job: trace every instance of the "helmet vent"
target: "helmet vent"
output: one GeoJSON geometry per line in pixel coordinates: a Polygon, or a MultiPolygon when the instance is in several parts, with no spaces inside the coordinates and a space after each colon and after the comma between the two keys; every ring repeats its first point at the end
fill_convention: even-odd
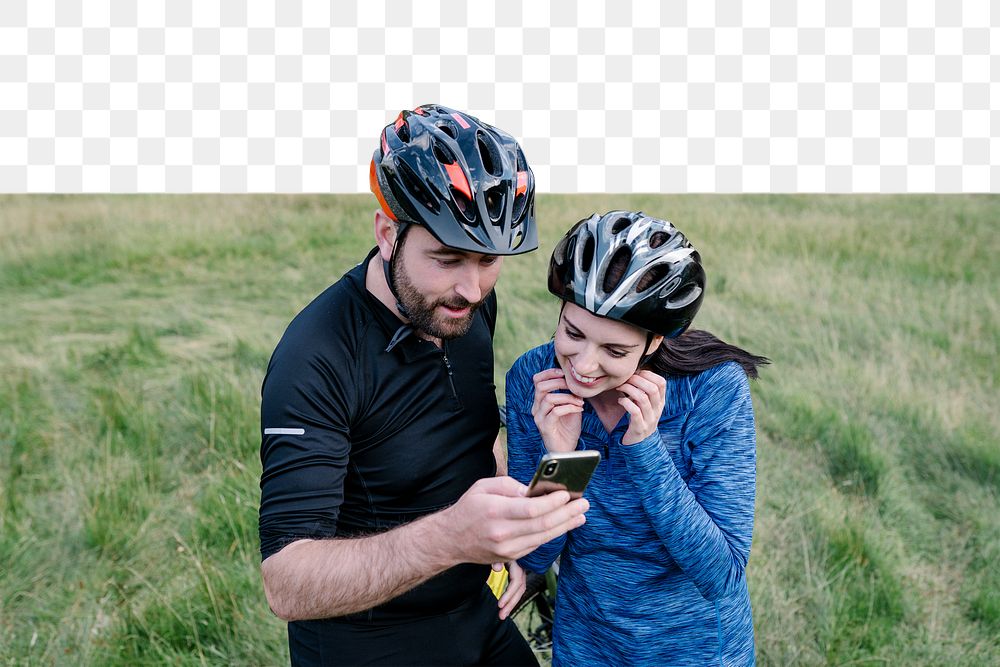
{"type": "Polygon", "coordinates": [[[592,236],[588,236],[583,246],[581,258],[581,267],[583,272],[590,272],[595,250],[595,241],[592,236]]]}
{"type": "Polygon", "coordinates": [[[417,176],[407,164],[403,162],[398,162],[397,166],[400,179],[406,190],[414,196],[420,204],[437,214],[439,208],[436,199],[431,194],[426,186],[417,176]]]}
{"type": "Polygon", "coordinates": [[[471,201],[467,200],[465,193],[459,190],[453,186],[449,186],[452,200],[454,201],[460,213],[470,222],[475,222],[475,211],[471,201]]]}
{"type": "Polygon", "coordinates": [[[443,132],[453,139],[457,139],[457,134],[453,127],[447,122],[442,122],[436,127],[443,132]]]}
{"type": "Polygon", "coordinates": [[[658,283],[669,274],[669,269],[665,264],[660,264],[652,267],[647,271],[643,275],[636,284],[636,292],[641,293],[658,283]]]}
{"type": "Polygon", "coordinates": [[[490,139],[482,132],[477,132],[477,143],[479,151],[485,170],[489,173],[495,176],[503,176],[503,165],[498,152],[495,142],[490,139]]]}
{"type": "Polygon", "coordinates": [[[515,197],[512,215],[512,220],[516,223],[520,221],[523,215],[527,201],[527,197],[523,194],[522,194],[515,197]]]}
{"type": "Polygon", "coordinates": [[[669,239],[669,235],[664,232],[656,232],[650,236],[649,243],[650,248],[654,249],[659,247],[666,243],[669,239]]]}
{"type": "Polygon", "coordinates": [[[696,285],[690,285],[678,293],[671,295],[669,299],[665,302],[665,307],[677,309],[686,307],[696,300],[702,294],[702,289],[696,285]]]}
{"type": "Polygon", "coordinates": [[[407,122],[401,122],[396,129],[396,133],[400,140],[404,143],[409,143],[410,137],[409,126],[407,122]]]}
{"type": "Polygon", "coordinates": [[[553,253],[553,258],[557,265],[561,266],[565,264],[567,257],[572,257],[574,254],[577,238],[574,236],[569,236],[562,242],[558,243],[553,253]]]}
{"type": "Polygon", "coordinates": [[[619,217],[613,224],[611,228],[611,234],[618,234],[623,230],[630,226],[632,221],[627,217],[619,217]]]}
{"type": "Polygon", "coordinates": [[[627,245],[623,245],[616,250],[612,256],[608,264],[608,268],[605,274],[602,288],[605,293],[610,293],[618,286],[626,271],[632,256],[631,248],[627,245]]]}
{"type": "Polygon", "coordinates": [[[444,164],[454,164],[456,160],[450,149],[439,142],[434,142],[433,149],[434,154],[438,161],[444,164]]]}
{"type": "Polygon", "coordinates": [[[487,211],[491,221],[495,222],[499,220],[503,212],[504,206],[504,190],[502,186],[495,186],[485,191],[485,200],[487,211]]]}

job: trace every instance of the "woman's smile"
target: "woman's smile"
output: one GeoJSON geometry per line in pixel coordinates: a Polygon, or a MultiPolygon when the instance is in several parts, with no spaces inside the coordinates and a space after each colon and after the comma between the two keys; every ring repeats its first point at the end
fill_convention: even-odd
{"type": "Polygon", "coordinates": [[[572,378],[581,384],[586,385],[591,385],[598,380],[604,376],[585,376],[577,372],[574,366],[570,362],[570,369],[572,378]]]}

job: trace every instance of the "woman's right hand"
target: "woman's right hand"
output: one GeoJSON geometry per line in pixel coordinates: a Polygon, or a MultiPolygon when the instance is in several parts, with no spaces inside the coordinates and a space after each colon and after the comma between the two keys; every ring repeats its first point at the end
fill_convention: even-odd
{"type": "Polygon", "coordinates": [[[544,445],[549,452],[567,452],[575,450],[581,434],[583,405],[583,399],[569,393],[564,372],[558,367],[539,372],[533,376],[535,390],[532,408],[532,415],[542,437],[544,445]],[[556,393],[566,389],[565,393],[556,393]]]}

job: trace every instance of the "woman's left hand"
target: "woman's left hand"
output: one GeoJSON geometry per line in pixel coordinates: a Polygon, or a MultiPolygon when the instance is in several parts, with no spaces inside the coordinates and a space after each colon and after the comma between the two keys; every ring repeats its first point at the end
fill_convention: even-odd
{"type": "Polygon", "coordinates": [[[509,578],[507,587],[498,602],[500,608],[499,617],[502,621],[510,614],[524,593],[526,588],[526,576],[523,570],[516,561],[509,561],[507,565],[509,578]]]}
{"type": "Polygon", "coordinates": [[[622,439],[622,445],[633,445],[643,440],[655,432],[664,407],[666,381],[662,376],[647,370],[643,370],[633,375],[616,389],[624,394],[618,401],[630,415],[629,427],[622,439]]]}

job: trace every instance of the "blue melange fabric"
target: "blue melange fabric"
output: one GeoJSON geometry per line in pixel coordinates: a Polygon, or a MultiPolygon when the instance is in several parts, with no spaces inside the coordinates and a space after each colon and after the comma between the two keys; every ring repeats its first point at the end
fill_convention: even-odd
{"type": "MultiPolygon", "coordinates": [[[[519,561],[527,569],[542,573],[561,554],[554,639],[554,665],[753,665],[755,661],[752,617],[745,571],[751,546],[755,491],[755,436],[753,412],[747,377],[739,365],[730,361],[694,376],[668,379],[665,407],[656,434],[630,447],[620,444],[629,422],[627,413],[609,435],[592,407],[586,402],[579,449],[598,449],[603,457],[585,493],[591,505],[585,526],[543,546],[519,561]]],[[[552,342],[524,353],[506,376],[509,474],[526,484],[545,450],[531,414],[534,373],[555,366],[552,342]]]]}

